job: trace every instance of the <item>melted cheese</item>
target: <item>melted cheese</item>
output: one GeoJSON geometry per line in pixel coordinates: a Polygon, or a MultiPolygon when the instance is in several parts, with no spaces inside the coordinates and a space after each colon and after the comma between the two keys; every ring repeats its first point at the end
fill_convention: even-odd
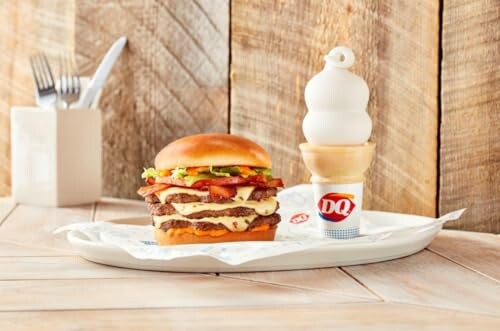
{"type": "Polygon", "coordinates": [[[257,217],[257,215],[253,215],[237,217],[207,217],[199,219],[190,219],[178,214],[170,214],[172,215],[153,216],[153,220],[156,228],[160,228],[161,224],[167,221],[172,220],[179,220],[188,221],[193,223],[200,222],[207,222],[215,224],[219,223],[225,225],[229,230],[234,231],[245,231],[248,227],[251,222],[257,217]]]}
{"type": "MultiPolygon", "coordinates": [[[[158,198],[162,204],[166,204],[166,198],[168,195],[179,194],[186,194],[200,196],[208,196],[209,192],[200,190],[181,187],[170,187],[166,189],[155,193],[158,198]]],[[[243,201],[247,201],[250,196],[255,188],[254,186],[240,186],[242,187],[237,187],[237,191],[235,196],[232,200],[243,201]]]]}
{"type": "MultiPolygon", "coordinates": [[[[176,209],[177,213],[169,215],[157,216],[153,216],[154,225],[158,228],[165,222],[171,220],[180,220],[192,222],[207,222],[215,224],[222,224],[232,231],[245,231],[253,220],[259,215],[267,216],[275,212],[277,208],[277,202],[275,198],[271,198],[259,201],[248,200],[255,188],[254,186],[239,186],[237,190],[232,202],[224,203],[205,203],[201,202],[181,203],[172,203],[172,206],[176,209]],[[199,219],[191,219],[184,216],[203,211],[218,211],[237,207],[244,207],[254,209],[256,214],[247,216],[233,217],[207,217],[199,219]]],[[[210,192],[193,189],[180,187],[170,187],[155,194],[164,205],[168,195],[177,194],[187,194],[201,196],[207,196],[210,192]]],[[[222,235],[222,231],[221,233],[217,235],[222,235]]]]}
{"type": "Polygon", "coordinates": [[[270,229],[270,225],[268,224],[262,224],[262,225],[255,227],[250,230],[250,232],[253,232],[266,231],[270,229]]]}
{"type": "Polygon", "coordinates": [[[238,201],[247,201],[250,196],[255,188],[254,186],[240,186],[242,187],[237,187],[237,191],[235,196],[233,199],[233,200],[238,201]]]}
{"type": "Polygon", "coordinates": [[[167,233],[168,236],[173,236],[182,235],[183,233],[187,233],[194,234],[197,236],[204,236],[219,237],[229,232],[225,229],[221,230],[207,230],[207,231],[195,229],[188,227],[186,228],[172,228],[168,229],[166,233],[167,233]]]}
{"type": "Polygon", "coordinates": [[[269,198],[269,199],[258,201],[234,201],[226,203],[203,203],[199,202],[185,203],[172,203],[172,205],[180,215],[189,215],[197,212],[208,211],[206,210],[214,211],[218,211],[231,208],[244,207],[254,209],[257,214],[265,216],[271,215],[277,208],[277,202],[275,198],[269,198]]]}
{"type": "Polygon", "coordinates": [[[179,187],[170,187],[166,189],[158,192],[156,192],[156,195],[159,199],[162,204],[165,204],[166,200],[167,195],[180,194],[186,194],[200,196],[208,196],[209,192],[207,191],[202,191],[194,189],[179,187]]]}
{"type": "MultiPolygon", "coordinates": [[[[174,236],[181,235],[185,233],[195,234],[197,236],[205,236],[218,237],[224,235],[228,233],[228,231],[224,229],[220,230],[205,230],[207,231],[202,230],[194,229],[190,227],[184,228],[171,228],[167,230],[166,234],[169,236],[174,236]]],[[[268,231],[271,227],[267,224],[263,224],[250,230],[250,232],[268,231]]]]}

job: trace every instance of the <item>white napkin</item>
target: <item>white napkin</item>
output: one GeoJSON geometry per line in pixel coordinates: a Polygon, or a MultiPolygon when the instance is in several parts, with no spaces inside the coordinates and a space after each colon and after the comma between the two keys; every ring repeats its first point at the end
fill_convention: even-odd
{"type": "Polygon", "coordinates": [[[314,224],[314,207],[312,195],[312,185],[306,184],[285,189],[278,194],[280,206],[279,212],[283,221],[279,224],[275,242],[240,242],[209,244],[200,244],[169,246],[157,246],[153,238],[153,226],[143,226],[109,223],[110,222],[80,223],[71,224],[55,230],[55,234],[65,231],[78,231],[91,241],[120,248],[136,258],[140,259],[169,260],[193,256],[208,256],[230,265],[237,265],[250,261],[314,248],[324,245],[372,244],[377,241],[388,239],[392,236],[411,235],[441,226],[448,221],[458,219],[465,209],[450,213],[438,219],[400,214],[395,217],[408,218],[408,222],[381,222],[389,214],[378,212],[364,212],[361,222],[361,236],[353,239],[345,240],[327,239],[321,238],[314,224]]]}

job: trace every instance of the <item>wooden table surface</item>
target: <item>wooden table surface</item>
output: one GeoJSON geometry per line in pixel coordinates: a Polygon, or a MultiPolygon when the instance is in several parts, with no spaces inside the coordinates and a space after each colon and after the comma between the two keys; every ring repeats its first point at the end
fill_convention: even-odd
{"type": "Polygon", "coordinates": [[[329,329],[366,330],[434,329],[445,330],[500,330],[500,235],[443,230],[428,248],[410,257],[381,263],[358,266],[298,271],[230,274],[191,274],[152,272],[117,268],[91,263],[79,257],[62,235],[53,235],[52,231],[62,225],[74,222],[102,220],[126,216],[144,215],[147,211],[142,201],[104,199],[99,203],[68,208],[47,208],[16,205],[7,199],[0,199],[0,330],[47,330],[180,329],[257,330],[262,329],[303,330],[329,329]]]}

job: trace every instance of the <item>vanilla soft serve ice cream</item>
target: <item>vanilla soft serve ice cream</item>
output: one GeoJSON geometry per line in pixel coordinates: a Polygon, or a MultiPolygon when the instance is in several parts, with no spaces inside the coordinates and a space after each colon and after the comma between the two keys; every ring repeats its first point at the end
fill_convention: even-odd
{"type": "Polygon", "coordinates": [[[364,175],[372,160],[376,144],[368,141],[372,130],[372,122],[366,110],[370,92],[365,81],[347,69],[353,65],[355,58],[353,52],[347,47],[336,47],[326,55],[324,68],[309,81],[305,89],[305,100],[308,111],[303,122],[303,132],[308,142],[299,145],[306,166],[311,173],[317,214],[315,221],[322,236],[326,238],[349,239],[359,235],[359,231],[363,197],[364,175]]]}
{"type": "Polygon", "coordinates": [[[360,77],[352,73],[347,69],[354,64],[355,56],[349,48],[343,47],[336,47],[325,56],[325,65],[322,71],[315,75],[307,84],[305,90],[305,100],[308,111],[303,122],[303,132],[308,142],[317,145],[349,145],[362,144],[368,141],[372,128],[372,122],[366,111],[369,95],[369,90],[365,81],[360,77]]]}

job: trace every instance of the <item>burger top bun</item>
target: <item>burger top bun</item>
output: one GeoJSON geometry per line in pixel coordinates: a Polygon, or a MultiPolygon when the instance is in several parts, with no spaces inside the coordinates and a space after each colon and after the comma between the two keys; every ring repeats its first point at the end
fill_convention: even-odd
{"type": "Polygon", "coordinates": [[[271,168],[272,165],[270,157],[266,151],[260,146],[253,142],[245,138],[229,134],[215,133],[201,134],[184,137],[177,140],[164,147],[157,155],[155,159],[155,168],[159,170],[170,170],[180,166],[187,167],[212,166],[227,166],[242,165],[254,167],[271,168]]]}

